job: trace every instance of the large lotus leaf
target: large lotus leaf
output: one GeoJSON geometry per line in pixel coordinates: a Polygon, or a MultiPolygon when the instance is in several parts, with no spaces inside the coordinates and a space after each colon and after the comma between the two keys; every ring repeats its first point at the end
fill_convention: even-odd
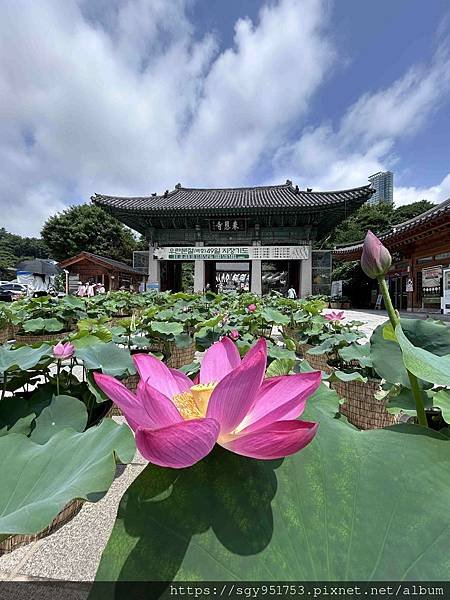
{"type": "Polygon", "coordinates": [[[450,424],[450,389],[439,389],[437,390],[428,392],[429,396],[432,400],[433,406],[440,408],[442,413],[442,416],[446,422],[450,424]]]}
{"type": "Polygon", "coordinates": [[[183,326],[179,323],[174,322],[152,321],[150,325],[151,331],[168,336],[174,336],[183,333],[183,326]]]}
{"type": "Polygon", "coordinates": [[[128,350],[124,348],[120,348],[112,342],[104,343],[101,342],[87,346],[80,347],[76,349],[76,357],[83,362],[87,370],[100,370],[104,373],[114,376],[121,376],[127,373],[131,374],[135,373],[134,365],[128,350]]]}
{"type": "MultiPolygon", "coordinates": [[[[398,383],[406,387],[411,388],[405,368],[401,350],[393,335],[393,330],[389,336],[390,326],[381,323],[375,330],[370,338],[371,352],[374,368],[379,376],[392,383],[398,383]]],[[[444,356],[450,354],[450,329],[440,321],[412,319],[400,319],[402,329],[407,339],[412,345],[439,356],[444,356]]]]}
{"type": "Polygon", "coordinates": [[[36,318],[25,321],[22,326],[25,332],[29,333],[38,331],[51,332],[58,332],[64,329],[64,323],[55,318],[49,318],[45,319],[41,318],[36,318]]]}
{"type": "Polygon", "coordinates": [[[287,316],[282,314],[280,311],[268,307],[261,310],[261,316],[263,320],[270,323],[274,323],[278,325],[286,325],[290,322],[290,318],[287,316]]]}
{"type": "Polygon", "coordinates": [[[384,324],[380,324],[374,331],[370,339],[371,355],[374,369],[380,377],[391,383],[397,383],[402,385],[403,387],[410,388],[410,384],[406,370],[403,363],[401,350],[397,342],[390,339],[386,339],[383,335],[384,324]]]}
{"type": "Polygon", "coordinates": [[[259,461],[237,456],[218,447],[205,459],[190,469],[176,471],[149,465],[133,483],[122,499],[113,531],[103,555],[97,575],[97,580],[233,580],[237,581],[288,580],[300,581],[317,580],[447,580],[450,576],[448,553],[448,509],[450,498],[448,467],[450,441],[445,435],[413,425],[399,425],[385,429],[361,432],[327,415],[324,402],[310,400],[304,417],[321,421],[318,434],[309,446],[294,456],[278,461],[259,461]]]}
{"type": "MultiPolygon", "coordinates": [[[[391,414],[395,414],[402,412],[412,416],[416,416],[416,403],[411,390],[402,386],[393,386],[385,397],[387,401],[386,408],[391,414]]],[[[420,391],[425,409],[433,406],[433,402],[429,393],[429,391],[425,391],[420,385],[420,391]]]]}
{"type": "Polygon", "coordinates": [[[372,367],[373,363],[372,359],[370,355],[370,343],[363,344],[353,343],[348,346],[340,349],[339,349],[338,353],[343,360],[350,363],[352,361],[356,360],[363,367],[372,367]]]}
{"type": "Polygon", "coordinates": [[[88,415],[85,404],[76,398],[66,395],[54,396],[51,402],[40,414],[36,419],[34,428],[29,439],[39,444],[44,444],[54,435],[59,431],[65,428],[70,428],[79,432],[84,431],[88,419],[88,415]]]}
{"type": "Polygon", "coordinates": [[[186,348],[190,346],[193,342],[193,338],[191,337],[189,333],[185,332],[182,333],[174,336],[174,341],[177,348],[186,348]]]}
{"type": "Polygon", "coordinates": [[[443,321],[435,320],[429,318],[425,320],[415,319],[400,319],[401,326],[408,339],[413,345],[424,349],[438,356],[450,355],[450,328],[443,321]]]}
{"type": "Polygon", "coordinates": [[[295,362],[296,361],[292,359],[288,359],[278,358],[273,361],[269,366],[266,371],[265,376],[268,378],[283,375],[287,375],[292,372],[295,362]]]}
{"type": "Polygon", "coordinates": [[[0,346],[0,374],[2,374],[6,371],[10,371],[15,369],[24,370],[30,369],[36,366],[44,358],[50,357],[52,354],[52,347],[47,344],[43,344],[36,348],[29,346],[22,346],[16,349],[12,349],[6,345],[0,346]]]}
{"type": "Polygon", "coordinates": [[[34,413],[32,413],[20,418],[8,429],[8,427],[4,426],[0,428],[0,436],[8,435],[13,433],[27,435],[31,432],[33,422],[36,416],[34,413]]]}
{"type": "MultiPolygon", "coordinates": [[[[412,373],[423,380],[437,385],[450,386],[450,355],[446,356],[438,356],[427,350],[421,347],[414,346],[403,331],[401,325],[397,325],[395,332],[398,342],[401,348],[404,363],[406,368],[412,373]]],[[[450,329],[447,334],[450,338],[450,329]]]]}
{"type": "Polygon", "coordinates": [[[62,304],[67,306],[71,308],[74,308],[79,309],[83,311],[86,309],[86,305],[85,300],[79,297],[70,294],[68,295],[63,297],[61,303],[62,301],[62,304]]]}
{"type": "Polygon", "coordinates": [[[77,498],[96,501],[106,493],[114,478],[116,468],[115,453],[122,462],[128,462],[134,457],[135,447],[132,433],[126,425],[118,425],[108,418],[98,426],[81,433],[68,429],[61,430],[45,444],[41,445],[35,443],[23,435],[13,434],[0,438],[0,455],[2,459],[0,463],[0,540],[3,534],[31,534],[43,530],[69,501],[77,498]]]}

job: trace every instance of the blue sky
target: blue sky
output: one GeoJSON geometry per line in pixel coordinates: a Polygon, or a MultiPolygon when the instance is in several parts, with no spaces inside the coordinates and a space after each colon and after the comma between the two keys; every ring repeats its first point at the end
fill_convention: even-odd
{"type": "Polygon", "coordinates": [[[336,190],[365,184],[370,173],[386,168],[395,171],[395,202],[402,205],[425,197],[437,203],[450,196],[450,43],[450,6],[447,0],[404,0],[368,2],[353,0],[112,0],[41,0],[37,4],[21,0],[5,0],[0,7],[0,200],[4,226],[17,233],[38,234],[46,218],[69,205],[87,201],[94,192],[122,195],[144,195],[173,188],[177,182],[190,186],[265,185],[291,179],[301,187],[336,190]]]}

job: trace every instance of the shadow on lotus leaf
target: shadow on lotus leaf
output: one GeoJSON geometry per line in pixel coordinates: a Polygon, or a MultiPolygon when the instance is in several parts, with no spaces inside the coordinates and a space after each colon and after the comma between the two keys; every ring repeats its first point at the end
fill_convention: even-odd
{"type": "Polygon", "coordinates": [[[127,491],[120,504],[115,530],[104,554],[105,563],[111,564],[112,553],[115,573],[104,572],[101,565],[97,576],[99,580],[111,578],[124,581],[169,581],[175,579],[194,580],[200,578],[196,571],[199,560],[208,556],[210,544],[217,548],[217,540],[224,548],[224,556],[230,552],[243,556],[258,554],[269,544],[273,533],[273,518],[271,503],[277,491],[277,481],[274,470],[284,461],[261,461],[245,458],[216,447],[212,453],[202,461],[189,469],[175,470],[148,465],[127,491]],[[191,551],[184,559],[190,544],[196,545],[195,560],[191,551]],[[197,534],[208,533],[196,539],[197,534]]]}

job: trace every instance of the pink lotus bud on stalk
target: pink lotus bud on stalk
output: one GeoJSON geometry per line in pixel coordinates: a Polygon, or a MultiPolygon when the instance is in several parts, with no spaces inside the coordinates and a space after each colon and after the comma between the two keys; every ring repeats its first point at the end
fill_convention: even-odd
{"type": "Polygon", "coordinates": [[[236,340],[238,339],[240,335],[238,330],[233,330],[230,332],[230,336],[232,340],[236,340]]]}
{"type": "Polygon", "coordinates": [[[253,304],[249,304],[247,308],[249,312],[253,313],[254,312],[255,312],[257,308],[255,304],[251,303],[253,304]]]}
{"type": "Polygon", "coordinates": [[[60,342],[54,346],[53,351],[53,355],[56,359],[61,360],[67,359],[72,357],[74,353],[75,348],[73,344],[69,342],[65,343],[60,342]]]}
{"type": "Polygon", "coordinates": [[[384,276],[388,271],[392,263],[392,259],[388,250],[377,237],[369,229],[364,241],[361,259],[361,268],[367,276],[373,279],[384,276]]]}

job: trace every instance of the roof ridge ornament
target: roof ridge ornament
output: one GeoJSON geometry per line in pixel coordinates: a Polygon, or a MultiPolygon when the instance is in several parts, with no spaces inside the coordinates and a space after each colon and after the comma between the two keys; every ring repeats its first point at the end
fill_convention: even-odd
{"type": "Polygon", "coordinates": [[[286,183],[285,185],[292,186],[292,181],[288,179],[287,178],[286,183]]]}
{"type": "Polygon", "coordinates": [[[175,189],[181,189],[182,186],[181,183],[177,183],[175,186],[175,189]]]}

